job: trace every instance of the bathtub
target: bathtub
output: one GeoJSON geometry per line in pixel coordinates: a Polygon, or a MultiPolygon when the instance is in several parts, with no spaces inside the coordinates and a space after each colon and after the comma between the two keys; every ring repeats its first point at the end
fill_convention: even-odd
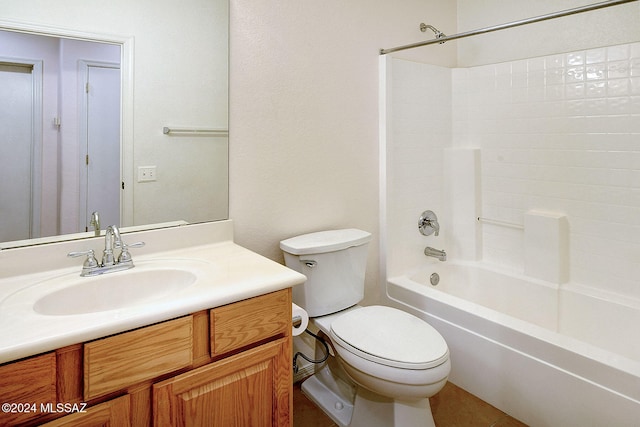
{"type": "Polygon", "coordinates": [[[531,426],[640,426],[640,302],[602,293],[579,285],[557,285],[491,268],[481,263],[446,262],[430,263],[406,274],[387,279],[387,294],[390,304],[421,317],[437,329],[445,338],[450,348],[452,364],[450,381],[531,426]],[[440,283],[431,285],[431,277],[436,272],[440,283]]]}

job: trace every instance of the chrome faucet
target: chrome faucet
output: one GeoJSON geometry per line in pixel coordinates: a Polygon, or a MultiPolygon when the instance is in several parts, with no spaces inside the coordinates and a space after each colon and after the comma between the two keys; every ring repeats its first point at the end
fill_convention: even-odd
{"type": "Polygon", "coordinates": [[[105,247],[103,253],[102,262],[98,263],[92,248],[86,251],[71,252],[67,254],[70,258],[84,255],[88,256],[83,265],[81,276],[92,276],[129,269],[134,267],[133,261],[128,249],[131,248],[143,247],[146,243],[142,242],[138,242],[128,245],[123,242],[121,238],[120,232],[117,226],[111,225],[105,230],[105,247]],[[114,250],[118,248],[122,249],[120,255],[115,259],[114,250]]]}
{"type": "Polygon", "coordinates": [[[446,257],[447,257],[445,250],[440,250],[430,247],[426,247],[424,251],[425,256],[433,257],[437,258],[440,261],[446,261],[446,257]]]}
{"type": "Polygon", "coordinates": [[[122,242],[119,230],[117,226],[111,225],[106,228],[105,235],[105,248],[103,252],[102,266],[110,266],[116,264],[116,260],[114,256],[114,249],[122,247],[122,242]]]}
{"type": "Polygon", "coordinates": [[[99,214],[97,211],[93,211],[91,215],[90,223],[94,228],[95,232],[95,236],[100,236],[100,223],[99,214]]]}

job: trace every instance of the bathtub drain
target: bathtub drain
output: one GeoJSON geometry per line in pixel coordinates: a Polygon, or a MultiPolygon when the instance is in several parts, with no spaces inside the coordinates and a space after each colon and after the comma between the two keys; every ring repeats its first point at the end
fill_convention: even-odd
{"type": "Polygon", "coordinates": [[[432,273],[430,277],[430,283],[434,286],[438,285],[439,281],[440,281],[440,277],[439,277],[438,273],[432,273]]]}

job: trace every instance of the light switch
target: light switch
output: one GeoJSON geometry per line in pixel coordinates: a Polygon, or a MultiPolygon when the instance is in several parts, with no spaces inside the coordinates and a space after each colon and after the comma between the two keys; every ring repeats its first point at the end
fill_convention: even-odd
{"type": "Polygon", "coordinates": [[[156,166],[139,166],[138,169],[138,182],[145,182],[156,181],[156,174],[157,176],[156,166]]]}

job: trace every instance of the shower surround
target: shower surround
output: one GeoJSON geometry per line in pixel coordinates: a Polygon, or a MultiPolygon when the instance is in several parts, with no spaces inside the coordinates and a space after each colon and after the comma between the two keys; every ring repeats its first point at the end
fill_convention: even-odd
{"type": "MultiPolygon", "coordinates": [[[[561,298],[568,293],[617,305],[620,311],[640,311],[640,111],[640,43],[631,43],[467,68],[452,69],[383,57],[381,71],[383,116],[382,211],[383,252],[390,303],[422,308],[425,319],[435,325],[450,343],[462,343],[458,352],[452,351],[452,380],[507,412],[512,408],[500,407],[495,395],[524,393],[529,386],[506,372],[501,378],[485,379],[481,369],[475,369],[475,380],[464,366],[482,366],[484,356],[512,348],[513,343],[482,339],[483,346],[474,346],[480,354],[466,351],[468,346],[483,336],[478,321],[456,328],[456,314],[461,308],[443,310],[433,318],[433,302],[414,293],[406,302],[398,298],[396,277],[405,277],[429,263],[422,253],[426,245],[446,250],[451,264],[459,261],[538,281],[538,271],[528,268],[532,247],[526,228],[537,226],[549,236],[559,236],[558,241],[533,248],[540,255],[563,258],[558,272],[548,284],[561,298]],[[418,216],[427,208],[437,212],[441,226],[440,237],[423,237],[416,228],[418,216]]],[[[604,375],[607,368],[640,379],[640,368],[628,369],[627,359],[635,366],[640,337],[634,327],[619,334],[602,331],[608,315],[596,308],[579,312],[580,320],[564,331],[549,329],[554,334],[566,334],[588,343],[595,334],[601,338],[596,346],[605,352],[611,365],[592,375],[604,375]]],[[[565,384],[552,367],[544,378],[551,388],[565,384]]],[[[542,366],[553,366],[552,361],[519,350],[525,361],[539,360],[542,366]]],[[[526,400],[532,411],[545,411],[532,400],[526,400]]],[[[588,390],[574,389],[578,396],[590,396],[588,390]]],[[[576,362],[590,356],[575,352],[576,362]]],[[[559,310],[556,315],[568,319],[569,312],[559,310]]],[[[472,307],[469,315],[483,312],[472,307]]],[[[640,409],[640,399],[631,404],[640,409]]],[[[492,314],[485,320],[496,321],[492,314]]],[[[572,307],[564,301],[564,310],[572,307]]]]}
{"type": "MultiPolygon", "coordinates": [[[[640,220],[640,67],[640,42],[472,68],[453,70],[453,109],[454,125],[453,146],[471,145],[481,148],[482,216],[523,225],[523,214],[532,208],[567,214],[570,225],[570,282],[640,300],[640,220]]],[[[522,269],[522,232],[484,224],[483,229],[483,260],[517,269],[522,269]]]]}
{"type": "Polygon", "coordinates": [[[425,240],[415,230],[416,217],[425,209],[468,217],[465,225],[452,230],[450,221],[442,217],[443,234],[428,244],[435,247],[448,245],[447,252],[464,259],[476,259],[516,271],[524,270],[524,216],[531,209],[565,215],[569,224],[569,282],[590,290],[640,303],[640,115],[640,42],[469,68],[452,69],[386,58],[393,63],[389,80],[394,87],[389,130],[391,137],[387,144],[387,191],[389,251],[387,267],[392,275],[420,263],[425,240]],[[473,171],[457,169],[456,162],[444,164],[449,149],[479,149],[477,176],[467,176],[473,171]],[[477,194],[475,212],[460,212],[460,199],[469,195],[450,194],[451,181],[475,181],[477,194]],[[478,216],[503,223],[486,222],[472,226],[478,216]]]}

